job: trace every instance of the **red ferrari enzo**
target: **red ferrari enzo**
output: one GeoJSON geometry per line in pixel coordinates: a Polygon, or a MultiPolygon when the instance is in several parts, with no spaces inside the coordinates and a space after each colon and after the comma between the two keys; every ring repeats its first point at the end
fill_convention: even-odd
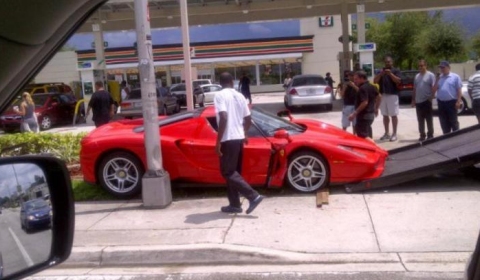
{"type": "MultiPolygon", "coordinates": [[[[350,183],[377,177],[382,174],[388,153],[370,141],[359,138],[336,127],[314,120],[303,119],[293,120],[289,114],[290,121],[252,106],[252,125],[248,133],[249,141],[244,150],[242,174],[252,186],[278,188],[286,184],[301,192],[312,192],[332,184],[350,183]]],[[[143,121],[139,119],[114,122],[97,128],[82,140],[80,158],[85,181],[99,184],[115,196],[123,198],[135,195],[141,191],[141,182],[146,166],[143,121]]],[[[219,170],[219,159],[215,152],[215,143],[217,135],[217,125],[214,107],[208,107],[159,118],[159,126],[164,168],[168,172],[173,183],[187,183],[197,185],[220,186],[225,184],[219,170]]]]}

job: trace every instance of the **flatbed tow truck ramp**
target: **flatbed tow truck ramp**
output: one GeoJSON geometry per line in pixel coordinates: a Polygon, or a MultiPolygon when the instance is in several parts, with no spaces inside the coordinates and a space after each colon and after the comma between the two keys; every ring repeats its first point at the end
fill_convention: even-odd
{"type": "Polygon", "coordinates": [[[389,151],[389,155],[386,162],[384,171],[380,177],[355,183],[345,184],[345,191],[349,193],[394,186],[402,183],[433,175],[437,173],[475,165],[480,162],[480,125],[475,125],[461,130],[427,140],[422,142],[395,149],[389,151]]]}

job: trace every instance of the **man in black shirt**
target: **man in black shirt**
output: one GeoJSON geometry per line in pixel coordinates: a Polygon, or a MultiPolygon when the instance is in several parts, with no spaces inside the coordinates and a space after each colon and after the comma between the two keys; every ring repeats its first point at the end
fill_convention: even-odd
{"type": "Polygon", "coordinates": [[[380,92],[383,96],[382,95],[382,100],[380,105],[380,109],[383,116],[383,121],[385,129],[385,134],[379,140],[385,140],[396,141],[397,139],[398,116],[399,112],[399,92],[397,86],[401,81],[401,73],[398,69],[393,67],[393,59],[388,55],[385,59],[385,66],[380,73],[376,75],[374,79],[374,83],[378,84],[380,88],[380,92]],[[392,125],[393,131],[392,135],[389,134],[389,130],[390,116],[392,120],[392,125]]]}
{"type": "Polygon", "coordinates": [[[89,102],[87,112],[87,117],[92,109],[93,115],[92,120],[94,121],[96,128],[107,123],[110,121],[114,114],[114,101],[111,96],[109,92],[107,92],[104,88],[103,82],[97,81],[95,84],[95,91],[92,96],[91,100],[89,102]]]}
{"type": "Polygon", "coordinates": [[[343,83],[343,87],[340,94],[343,99],[344,106],[342,112],[342,126],[343,130],[347,130],[352,122],[353,132],[355,135],[355,120],[351,121],[350,122],[349,117],[355,110],[355,103],[356,95],[358,88],[354,82],[354,73],[349,71],[346,75],[346,79],[343,83]]]}
{"type": "Polygon", "coordinates": [[[325,79],[330,87],[331,88],[333,89],[333,85],[335,82],[331,76],[331,74],[332,73],[328,72],[327,71],[325,79]]]}
{"type": "Polygon", "coordinates": [[[357,135],[362,138],[365,138],[373,142],[373,135],[371,126],[375,118],[378,114],[378,110],[381,100],[381,96],[375,87],[368,82],[367,75],[364,71],[359,71],[355,73],[354,78],[355,84],[360,88],[356,96],[355,107],[355,111],[349,116],[349,120],[353,120],[356,119],[355,131],[357,135]]]}

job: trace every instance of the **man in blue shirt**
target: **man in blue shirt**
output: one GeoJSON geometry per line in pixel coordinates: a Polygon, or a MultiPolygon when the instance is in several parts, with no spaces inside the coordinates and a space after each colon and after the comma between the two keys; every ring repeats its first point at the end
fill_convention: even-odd
{"type": "Polygon", "coordinates": [[[450,72],[449,61],[442,61],[439,66],[441,74],[437,79],[433,89],[436,94],[438,105],[438,114],[442,130],[444,134],[454,131],[458,131],[459,127],[457,112],[461,105],[462,99],[462,83],[461,79],[457,74],[450,72]]]}

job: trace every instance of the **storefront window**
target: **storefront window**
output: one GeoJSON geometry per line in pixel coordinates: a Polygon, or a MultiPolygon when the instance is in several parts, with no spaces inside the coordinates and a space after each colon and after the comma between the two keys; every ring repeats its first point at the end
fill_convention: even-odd
{"type": "Polygon", "coordinates": [[[260,75],[261,85],[269,85],[280,84],[281,73],[281,69],[279,64],[263,64],[261,65],[260,66],[260,75]]]}

